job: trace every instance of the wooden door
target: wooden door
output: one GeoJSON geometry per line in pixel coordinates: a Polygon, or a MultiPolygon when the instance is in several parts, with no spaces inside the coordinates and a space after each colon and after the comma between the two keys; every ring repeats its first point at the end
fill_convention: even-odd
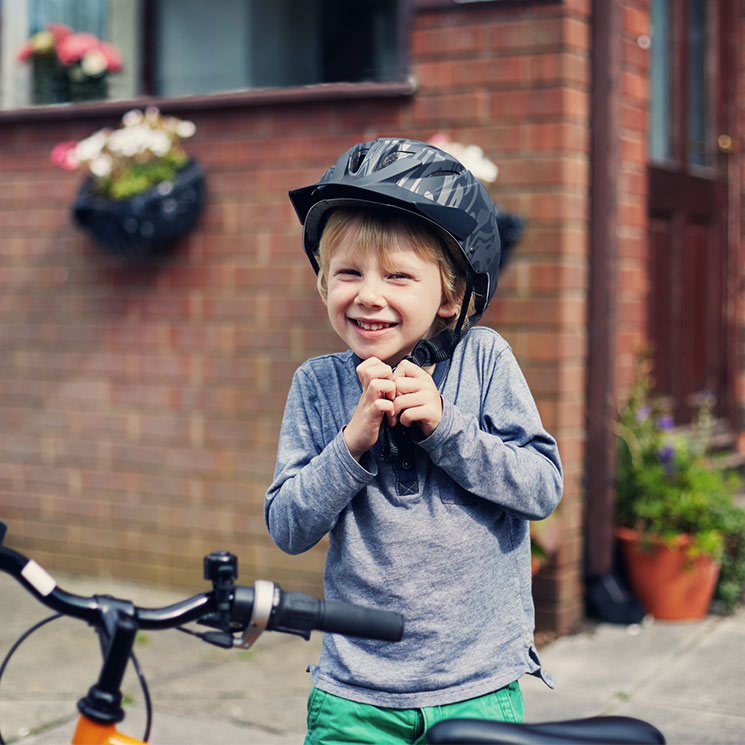
{"type": "Polygon", "coordinates": [[[718,415],[729,415],[732,400],[730,367],[733,350],[729,336],[728,221],[729,114],[731,37],[736,27],[732,15],[732,0],[652,0],[652,51],[649,192],[650,267],[649,336],[653,346],[657,390],[670,398],[677,423],[689,421],[699,394],[706,392],[716,395],[718,415]]]}

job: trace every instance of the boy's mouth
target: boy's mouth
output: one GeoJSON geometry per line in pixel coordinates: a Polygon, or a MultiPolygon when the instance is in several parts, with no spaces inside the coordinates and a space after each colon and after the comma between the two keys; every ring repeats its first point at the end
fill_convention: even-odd
{"type": "Polygon", "coordinates": [[[393,327],[398,324],[391,322],[375,322],[358,319],[350,319],[354,325],[355,325],[366,331],[378,331],[393,327]]]}

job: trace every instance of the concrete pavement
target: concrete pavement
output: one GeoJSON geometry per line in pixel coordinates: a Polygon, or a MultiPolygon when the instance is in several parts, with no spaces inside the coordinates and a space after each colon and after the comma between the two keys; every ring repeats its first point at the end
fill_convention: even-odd
{"type": "MultiPolygon", "coordinates": [[[[581,633],[553,640],[540,650],[545,666],[559,681],[553,692],[534,678],[523,678],[527,722],[618,713],[642,718],[656,725],[674,745],[720,745],[745,742],[745,666],[741,660],[745,644],[745,608],[730,617],[710,616],[698,622],[676,623],[650,622],[634,627],[588,623],[581,633]]],[[[306,697],[311,687],[305,667],[318,660],[320,634],[309,642],[279,634],[265,634],[250,652],[219,650],[175,631],[141,633],[135,649],[148,680],[155,711],[151,742],[157,745],[291,745],[303,742],[306,697]]],[[[96,679],[100,655],[95,634],[83,622],[61,619],[45,626],[29,638],[12,659],[0,684],[0,730],[6,740],[36,745],[63,745],[70,742],[76,716],[75,703],[96,679]]],[[[49,613],[8,576],[0,575],[0,653],[4,653],[23,630],[49,613]]],[[[145,606],[160,606],[183,598],[183,593],[109,581],[56,576],[61,588],[82,595],[109,593],[145,606]]],[[[143,697],[133,673],[126,679],[127,719],[119,728],[132,737],[142,737],[144,726],[143,697]]]]}

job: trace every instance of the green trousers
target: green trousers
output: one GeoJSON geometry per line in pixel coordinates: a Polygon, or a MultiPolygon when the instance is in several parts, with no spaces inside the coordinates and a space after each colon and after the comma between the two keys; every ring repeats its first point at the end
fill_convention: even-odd
{"type": "Polygon", "coordinates": [[[442,706],[405,709],[394,709],[358,703],[313,688],[308,700],[308,731],[304,745],[414,745],[424,743],[426,730],[439,721],[454,718],[473,718],[512,722],[523,722],[524,704],[519,685],[516,681],[501,689],[480,697],[442,706]]]}

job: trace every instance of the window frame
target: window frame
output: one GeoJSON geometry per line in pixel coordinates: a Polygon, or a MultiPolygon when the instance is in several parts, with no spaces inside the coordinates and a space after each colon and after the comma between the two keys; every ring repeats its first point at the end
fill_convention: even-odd
{"type": "Polygon", "coordinates": [[[153,95],[152,64],[154,57],[154,25],[155,19],[154,0],[140,0],[141,53],[135,73],[141,94],[133,97],[56,105],[26,106],[0,109],[0,123],[52,119],[62,120],[78,118],[84,111],[87,116],[108,118],[134,108],[151,105],[166,109],[184,111],[255,107],[285,103],[291,104],[343,100],[360,100],[374,98],[410,97],[416,93],[417,85],[411,74],[410,36],[417,0],[402,0],[398,3],[399,57],[398,79],[382,82],[336,82],[280,88],[266,88],[172,97],[153,95]]]}

